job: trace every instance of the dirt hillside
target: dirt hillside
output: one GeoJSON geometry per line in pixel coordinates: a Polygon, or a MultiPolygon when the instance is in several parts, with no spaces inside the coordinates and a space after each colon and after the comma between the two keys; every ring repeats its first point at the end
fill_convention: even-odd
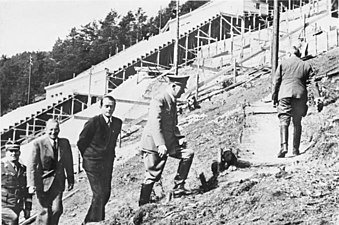
{"type": "MultiPolygon", "coordinates": [[[[173,186],[172,182],[179,161],[169,158],[161,181],[156,185],[153,197],[154,203],[139,208],[137,204],[144,171],[140,155],[134,156],[142,129],[135,133],[123,142],[123,148],[117,150],[133,156],[127,161],[118,165],[114,169],[111,198],[106,208],[106,221],[97,224],[242,224],[339,224],[339,157],[338,140],[339,132],[338,103],[339,89],[338,81],[326,78],[326,72],[339,64],[339,48],[309,60],[316,70],[318,78],[324,76],[320,83],[325,100],[323,110],[318,114],[315,105],[311,104],[308,114],[303,120],[303,127],[301,155],[296,157],[289,155],[284,160],[276,157],[279,149],[278,120],[270,103],[264,101],[270,93],[270,75],[265,75],[232,90],[215,96],[201,103],[201,108],[190,112],[185,110],[180,118],[183,133],[187,135],[189,145],[195,152],[195,158],[186,185],[194,192],[190,195],[168,201],[168,194],[173,186]],[[239,158],[238,168],[231,168],[219,174],[218,179],[212,179],[211,163],[217,159],[220,148],[231,149],[239,158]],[[203,173],[209,185],[203,189],[199,176],[203,173]]],[[[81,224],[91,201],[91,192],[86,176],[83,172],[79,177],[75,188],[79,190],[64,202],[64,213],[61,218],[60,225],[81,224]]]]}

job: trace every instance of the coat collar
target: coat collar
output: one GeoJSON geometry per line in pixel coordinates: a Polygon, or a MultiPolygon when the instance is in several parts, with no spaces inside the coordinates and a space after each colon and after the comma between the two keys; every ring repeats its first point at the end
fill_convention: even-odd
{"type": "Polygon", "coordinates": [[[19,161],[17,164],[17,172],[14,168],[13,163],[10,162],[5,158],[2,160],[6,168],[8,168],[8,170],[18,175],[22,172],[23,167],[19,161]]]}

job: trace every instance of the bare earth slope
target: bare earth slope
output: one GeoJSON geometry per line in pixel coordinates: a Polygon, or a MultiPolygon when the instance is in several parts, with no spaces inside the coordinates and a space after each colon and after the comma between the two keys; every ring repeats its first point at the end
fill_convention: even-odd
{"type": "MultiPolygon", "coordinates": [[[[271,105],[262,101],[269,95],[270,77],[266,75],[253,81],[245,86],[241,86],[230,91],[213,97],[208,101],[201,103],[202,108],[179,116],[183,131],[187,136],[189,147],[195,150],[195,159],[186,185],[194,191],[191,195],[167,200],[167,196],[173,185],[172,181],[179,161],[172,159],[168,160],[161,183],[157,184],[154,197],[155,203],[145,205],[141,209],[137,205],[140,187],[143,177],[143,165],[139,155],[115,167],[112,186],[112,196],[106,208],[106,221],[97,224],[233,224],[339,224],[339,152],[338,147],[339,125],[338,119],[339,104],[338,100],[339,92],[338,83],[323,79],[321,85],[325,97],[325,106],[322,112],[318,113],[314,105],[310,105],[308,115],[303,119],[302,154],[296,157],[289,156],[285,159],[275,158],[279,149],[278,120],[271,105]],[[212,176],[211,165],[217,158],[220,148],[231,148],[238,156],[240,161],[239,168],[222,172],[216,181],[210,183],[209,190],[202,190],[199,175],[203,172],[207,180],[212,176]],[[242,109],[246,101],[245,111],[242,109]]],[[[64,213],[61,218],[60,225],[81,224],[91,201],[91,192],[85,174],[80,174],[76,187],[78,191],[64,202],[64,213]]],[[[309,60],[318,72],[319,77],[339,62],[339,48],[309,60]]],[[[141,130],[130,137],[130,141],[123,142],[124,150],[134,154],[141,130]]]]}

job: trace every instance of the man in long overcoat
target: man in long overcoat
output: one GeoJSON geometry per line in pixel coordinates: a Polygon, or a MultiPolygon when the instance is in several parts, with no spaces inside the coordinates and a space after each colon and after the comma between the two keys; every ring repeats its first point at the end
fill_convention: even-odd
{"type": "Polygon", "coordinates": [[[143,132],[141,140],[141,147],[145,169],[145,179],[142,185],[140,194],[139,205],[144,205],[150,201],[150,196],[154,183],[160,180],[168,156],[179,159],[180,161],[174,180],[174,186],[173,190],[174,194],[186,194],[190,192],[184,187],[192,162],[194,154],[193,150],[187,149],[183,141],[184,140],[183,135],[181,135],[177,126],[178,121],[177,114],[176,99],[181,97],[185,90],[189,76],[178,76],[168,75],[169,81],[166,88],[153,98],[150,105],[148,120],[143,132]]]}

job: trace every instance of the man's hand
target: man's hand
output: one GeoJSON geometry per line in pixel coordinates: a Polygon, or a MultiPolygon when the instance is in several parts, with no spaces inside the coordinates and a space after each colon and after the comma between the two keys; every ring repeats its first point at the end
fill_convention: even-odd
{"type": "Polygon", "coordinates": [[[68,189],[66,190],[71,191],[74,187],[74,183],[70,183],[69,185],[68,183],[68,189]]]}
{"type": "Polygon", "coordinates": [[[27,219],[29,218],[31,214],[31,210],[29,209],[24,209],[24,218],[27,219]]]}
{"type": "Polygon", "coordinates": [[[186,138],[181,138],[180,140],[179,138],[179,143],[180,147],[185,148],[187,147],[187,142],[186,138]]]}
{"type": "Polygon", "coordinates": [[[30,194],[34,194],[36,189],[35,187],[31,186],[29,187],[28,188],[28,193],[30,194]]]}
{"type": "Polygon", "coordinates": [[[167,147],[165,145],[161,145],[159,146],[158,147],[158,153],[160,157],[161,158],[165,157],[167,154],[167,147]]]}

